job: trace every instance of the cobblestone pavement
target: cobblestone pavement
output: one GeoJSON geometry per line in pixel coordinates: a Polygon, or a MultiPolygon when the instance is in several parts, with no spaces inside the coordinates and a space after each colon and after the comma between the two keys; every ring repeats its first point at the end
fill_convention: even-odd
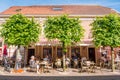
{"type": "Polygon", "coordinates": [[[103,69],[102,72],[98,70],[94,73],[88,73],[86,72],[80,73],[78,69],[70,69],[65,72],[62,72],[62,69],[51,71],[49,72],[51,73],[38,73],[40,74],[33,72],[28,72],[26,71],[22,73],[11,73],[4,71],[2,67],[0,67],[0,80],[120,80],[120,71],[118,70],[114,71],[116,72],[111,72],[111,71],[107,69],[103,69]]]}

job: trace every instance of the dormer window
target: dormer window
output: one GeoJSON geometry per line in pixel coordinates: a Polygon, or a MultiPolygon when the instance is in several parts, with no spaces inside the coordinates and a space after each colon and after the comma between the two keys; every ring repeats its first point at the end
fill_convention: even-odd
{"type": "Polygon", "coordinates": [[[19,9],[14,10],[17,12],[20,12],[22,9],[19,8],[19,9]]]}
{"type": "Polygon", "coordinates": [[[60,7],[54,7],[53,10],[56,11],[62,11],[64,9],[60,7]]]}

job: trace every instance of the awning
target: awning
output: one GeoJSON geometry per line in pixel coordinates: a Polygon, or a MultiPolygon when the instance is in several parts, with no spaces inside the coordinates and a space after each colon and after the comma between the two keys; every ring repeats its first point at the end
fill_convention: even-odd
{"type": "MultiPolygon", "coordinates": [[[[42,37],[41,37],[39,41],[39,42],[36,43],[36,45],[49,45],[47,46],[53,45],[51,46],[56,45],[61,45],[60,41],[58,39],[50,40],[46,39],[48,38],[42,37]]],[[[92,40],[93,39],[83,39],[82,41],[75,44],[75,45],[80,46],[88,46],[93,45],[92,40]]]]}
{"type": "Polygon", "coordinates": [[[93,45],[93,44],[92,40],[94,39],[84,39],[77,45],[84,46],[88,46],[93,45]]]}

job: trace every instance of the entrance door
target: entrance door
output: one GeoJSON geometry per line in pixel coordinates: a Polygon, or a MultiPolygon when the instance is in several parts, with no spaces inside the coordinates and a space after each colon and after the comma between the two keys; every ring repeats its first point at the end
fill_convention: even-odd
{"type": "Polygon", "coordinates": [[[88,48],[88,50],[89,60],[96,62],[95,61],[95,48],[88,48]]]}
{"type": "Polygon", "coordinates": [[[31,57],[31,56],[35,56],[35,49],[28,49],[28,54],[27,63],[29,63],[29,61],[31,57]]]}

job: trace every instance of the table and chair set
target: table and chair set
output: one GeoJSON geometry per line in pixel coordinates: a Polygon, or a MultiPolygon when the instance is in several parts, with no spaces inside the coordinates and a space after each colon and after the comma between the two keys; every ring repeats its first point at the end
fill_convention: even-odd
{"type": "MultiPolygon", "coordinates": [[[[66,63],[66,69],[71,68],[78,69],[80,73],[85,72],[90,73],[94,73],[98,71],[98,69],[101,73],[103,69],[101,68],[105,68],[108,69],[108,63],[106,68],[106,63],[102,62],[103,61],[98,61],[95,63],[94,61],[86,60],[84,61],[78,60],[77,59],[75,63],[71,60],[66,61],[67,65],[66,63]],[[70,65],[73,64],[72,66],[70,65]]],[[[62,59],[57,59],[54,61],[50,61],[52,62],[42,60],[38,63],[39,67],[39,68],[38,72],[41,73],[51,73],[52,72],[53,74],[54,70],[60,71],[58,69],[62,68],[62,59]]],[[[117,68],[120,67],[120,61],[117,61],[117,65],[115,61],[115,64],[117,68]]]]}

